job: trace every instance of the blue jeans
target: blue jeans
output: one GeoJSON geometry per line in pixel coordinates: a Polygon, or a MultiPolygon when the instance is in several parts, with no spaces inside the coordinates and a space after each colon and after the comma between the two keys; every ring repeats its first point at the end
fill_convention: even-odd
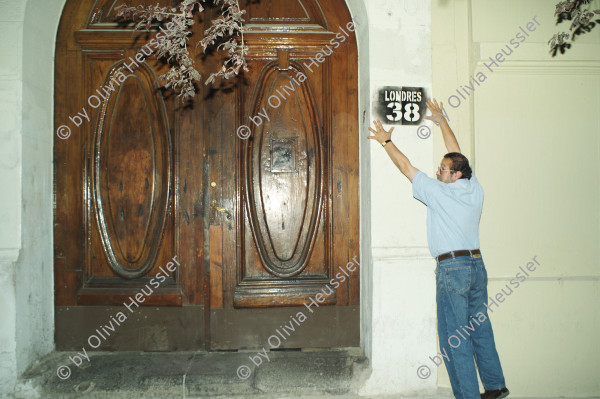
{"type": "Polygon", "coordinates": [[[487,285],[488,279],[482,256],[473,257],[469,255],[446,259],[438,263],[435,271],[436,277],[436,292],[438,331],[441,353],[447,368],[455,399],[480,399],[480,395],[474,359],[477,365],[482,383],[486,390],[493,390],[505,387],[505,382],[486,306],[488,302],[487,285]]]}

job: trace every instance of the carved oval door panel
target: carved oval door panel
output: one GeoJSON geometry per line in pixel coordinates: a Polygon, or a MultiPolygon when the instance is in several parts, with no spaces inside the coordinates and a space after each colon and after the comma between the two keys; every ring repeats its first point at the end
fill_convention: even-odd
{"type": "MultiPolygon", "coordinates": [[[[57,305],[121,305],[147,284],[173,256],[180,255],[175,238],[175,176],[176,148],[171,127],[173,118],[172,103],[159,88],[158,76],[165,71],[165,65],[157,61],[144,46],[150,39],[121,26],[115,21],[115,7],[120,0],[99,0],[85,7],[75,1],[69,1],[65,7],[57,42],[56,120],[64,120],[69,115],[78,115],[81,121],[77,134],[55,146],[57,206],[60,223],[56,224],[55,237],[58,264],[65,264],[57,269],[57,305]],[[144,59],[134,59],[143,50],[144,59]]],[[[150,305],[179,305],[183,303],[179,271],[169,274],[159,287],[153,287],[152,293],[144,303],[150,305]]]]}
{"type": "Polygon", "coordinates": [[[130,279],[143,277],[154,266],[164,228],[170,188],[171,164],[171,145],[165,107],[161,97],[154,95],[154,73],[146,66],[142,66],[135,74],[123,75],[124,67],[114,68],[105,80],[103,87],[114,87],[116,76],[123,76],[116,91],[102,105],[93,140],[94,146],[92,150],[92,192],[101,239],[111,269],[116,275],[130,279]]]}
{"type": "Polygon", "coordinates": [[[307,85],[300,85],[295,78],[300,71],[300,65],[291,65],[288,70],[281,71],[276,61],[265,66],[257,83],[257,93],[250,107],[251,115],[257,115],[261,110],[269,108],[269,99],[282,103],[271,116],[256,129],[251,140],[246,141],[242,162],[246,172],[243,178],[248,209],[248,217],[257,251],[265,268],[274,275],[280,277],[290,277],[301,273],[308,261],[310,251],[316,238],[322,203],[323,156],[321,139],[322,129],[313,94],[307,85]],[[276,92],[281,86],[286,93],[283,101],[276,92]]]}
{"type": "MultiPolygon", "coordinates": [[[[226,132],[235,132],[239,125],[248,125],[251,129],[250,139],[244,140],[228,135],[215,140],[214,148],[222,150],[214,159],[221,160],[222,170],[211,171],[210,181],[226,180],[238,173],[238,183],[229,189],[225,188],[214,198],[236,216],[231,223],[218,218],[210,221],[216,230],[211,235],[211,252],[223,255],[211,268],[211,309],[227,309],[232,302],[234,308],[286,308],[304,305],[324,290],[331,293],[323,298],[321,305],[335,305],[339,312],[358,304],[359,273],[352,274],[334,290],[329,283],[336,274],[336,268],[358,254],[358,164],[356,78],[356,46],[352,31],[339,32],[340,27],[352,21],[342,1],[292,0],[253,3],[249,6],[246,39],[249,50],[248,59],[250,70],[231,94],[224,94],[221,104],[234,103],[225,109],[229,116],[223,126],[226,132]]],[[[225,334],[226,328],[213,330],[213,345],[228,348],[237,339],[225,334]]],[[[232,325],[233,313],[213,312],[217,321],[223,313],[223,326],[232,325]]],[[[354,316],[340,318],[351,320],[354,316]]]]}

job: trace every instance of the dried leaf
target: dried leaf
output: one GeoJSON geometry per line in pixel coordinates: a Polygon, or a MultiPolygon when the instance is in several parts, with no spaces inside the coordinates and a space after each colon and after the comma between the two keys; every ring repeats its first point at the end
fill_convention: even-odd
{"type": "MultiPolygon", "coordinates": [[[[179,92],[178,96],[183,99],[196,96],[193,81],[201,79],[201,75],[194,67],[194,60],[190,58],[187,46],[191,32],[190,27],[194,25],[194,12],[202,13],[204,9],[201,3],[207,0],[180,0],[179,4],[173,7],[149,6],[143,4],[136,6],[121,5],[116,8],[118,16],[135,23],[135,30],[150,29],[153,22],[173,22],[175,26],[158,45],[156,52],[156,56],[167,60],[171,65],[170,69],[164,74],[159,77],[163,87],[179,92]]],[[[196,47],[201,44],[204,52],[211,46],[227,38],[216,49],[226,51],[229,58],[225,60],[219,71],[210,75],[204,84],[212,84],[219,76],[228,79],[239,74],[241,69],[248,71],[247,63],[244,56],[248,51],[242,40],[241,46],[234,37],[243,36],[244,22],[243,15],[247,12],[239,7],[238,0],[224,0],[221,7],[222,13],[212,21],[210,28],[204,32],[204,37],[196,43],[196,47]]],[[[222,0],[213,0],[214,5],[220,5],[222,0]]]]}

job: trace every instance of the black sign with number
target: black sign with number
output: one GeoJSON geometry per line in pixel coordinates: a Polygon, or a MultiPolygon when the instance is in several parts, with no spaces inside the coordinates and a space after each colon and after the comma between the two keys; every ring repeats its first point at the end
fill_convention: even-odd
{"type": "Polygon", "coordinates": [[[410,87],[405,86],[401,87],[383,87],[378,90],[378,100],[373,109],[376,118],[386,125],[420,125],[427,111],[425,88],[421,87],[410,87]]]}

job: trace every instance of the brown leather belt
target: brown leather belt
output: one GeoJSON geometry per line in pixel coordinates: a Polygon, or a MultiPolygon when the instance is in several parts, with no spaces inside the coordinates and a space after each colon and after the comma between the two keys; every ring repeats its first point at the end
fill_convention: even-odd
{"type": "Polygon", "coordinates": [[[481,253],[479,249],[475,249],[471,250],[464,250],[452,251],[439,255],[436,259],[437,262],[439,262],[453,257],[478,255],[481,256],[481,253]]]}

